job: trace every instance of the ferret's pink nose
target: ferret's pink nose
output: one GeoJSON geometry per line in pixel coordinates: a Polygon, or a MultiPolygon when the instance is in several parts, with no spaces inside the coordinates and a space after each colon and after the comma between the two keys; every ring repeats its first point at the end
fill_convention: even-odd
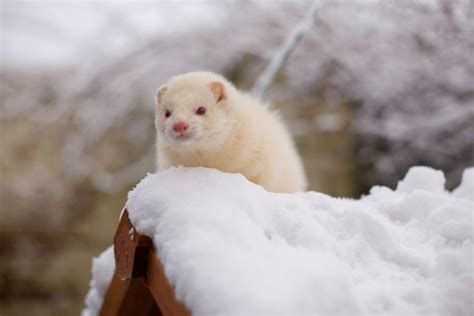
{"type": "Polygon", "coordinates": [[[179,122],[178,122],[173,125],[173,130],[176,132],[181,133],[185,132],[188,128],[188,124],[185,122],[181,122],[183,121],[179,122]]]}

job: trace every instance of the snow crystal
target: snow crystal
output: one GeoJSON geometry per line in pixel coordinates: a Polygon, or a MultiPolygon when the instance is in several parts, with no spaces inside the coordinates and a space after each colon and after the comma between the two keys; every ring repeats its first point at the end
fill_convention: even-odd
{"type": "Polygon", "coordinates": [[[472,293],[474,283],[472,263],[473,243],[472,223],[474,204],[472,199],[473,169],[466,170],[461,186],[452,193],[445,191],[443,173],[425,167],[411,169],[395,190],[384,187],[373,187],[369,195],[357,200],[335,198],[315,192],[288,194],[271,193],[248,181],[243,176],[202,168],[174,168],[146,176],[130,194],[126,207],[137,232],[152,237],[168,278],[175,288],[177,297],[196,315],[359,315],[364,314],[375,315],[472,315],[474,311],[472,293]]]}

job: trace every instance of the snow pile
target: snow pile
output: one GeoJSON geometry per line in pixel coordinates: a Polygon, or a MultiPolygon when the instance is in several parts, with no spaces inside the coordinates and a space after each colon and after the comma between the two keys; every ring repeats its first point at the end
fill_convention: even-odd
{"type": "Polygon", "coordinates": [[[90,283],[90,289],[85,300],[87,308],[82,311],[81,316],[94,316],[99,314],[101,306],[115,269],[114,252],[113,246],[110,246],[101,254],[97,257],[93,259],[92,275],[92,279],[90,283]]]}
{"type": "Polygon", "coordinates": [[[444,190],[444,177],[442,173],[425,167],[416,167],[411,169],[395,191],[385,187],[373,187],[369,195],[359,200],[340,199],[317,193],[283,194],[270,193],[246,180],[243,176],[222,173],[211,169],[177,168],[149,175],[130,193],[127,205],[131,220],[138,232],[152,237],[169,280],[175,286],[177,297],[196,315],[339,315],[371,315],[470,315],[474,312],[472,295],[473,279],[472,256],[474,195],[474,169],[466,169],[461,186],[452,193],[444,190]]]}

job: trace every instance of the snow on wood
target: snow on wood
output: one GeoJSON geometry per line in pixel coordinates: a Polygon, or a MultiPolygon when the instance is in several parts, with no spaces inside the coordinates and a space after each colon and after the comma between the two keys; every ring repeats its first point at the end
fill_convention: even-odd
{"type": "MultiPolygon", "coordinates": [[[[384,315],[420,314],[439,315],[469,315],[473,313],[471,290],[474,281],[472,267],[472,219],[474,207],[474,169],[466,169],[461,185],[452,193],[444,189],[444,174],[426,167],[413,167],[395,190],[384,187],[373,187],[369,195],[357,200],[335,198],[315,192],[292,194],[270,193],[246,180],[243,176],[202,168],[175,168],[146,176],[130,194],[126,206],[137,233],[151,237],[170,283],[175,287],[176,297],[195,315],[221,314],[226,315],[274,314],[297,315],[371,314],[384,315]]],[[[93,278],[83,316],[96,314],[114,267],[110,248],[94,261],[93,278]]]]}

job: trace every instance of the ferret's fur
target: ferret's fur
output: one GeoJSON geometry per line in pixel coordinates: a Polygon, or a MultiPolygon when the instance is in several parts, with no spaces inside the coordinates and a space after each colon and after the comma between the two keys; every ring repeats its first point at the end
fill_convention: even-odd
{"type": "Polygon", "coordinates": [[[159,88],[156,97],[157,104],[155,122],[157,133],[157,169],[162,170],[171,166],[204,167],[215,168],[224,172],[243,174],[246,178],[272,192],[296,192],[305,190],[306,181],[302,163],[289,133],[278,116],[265,105],[237,89],[223,77],[210,72],[192,72],[174,77],[165,85],[159,88]],[[185,122],[190,127],[184,132],[176,132],[173,128],[177,122],[185,122]],[[200,106],[206,109],[205,115],[198,115],[196,111],[200,106]],[[166,117],[167,110],[170,117],[166,117]]]}

